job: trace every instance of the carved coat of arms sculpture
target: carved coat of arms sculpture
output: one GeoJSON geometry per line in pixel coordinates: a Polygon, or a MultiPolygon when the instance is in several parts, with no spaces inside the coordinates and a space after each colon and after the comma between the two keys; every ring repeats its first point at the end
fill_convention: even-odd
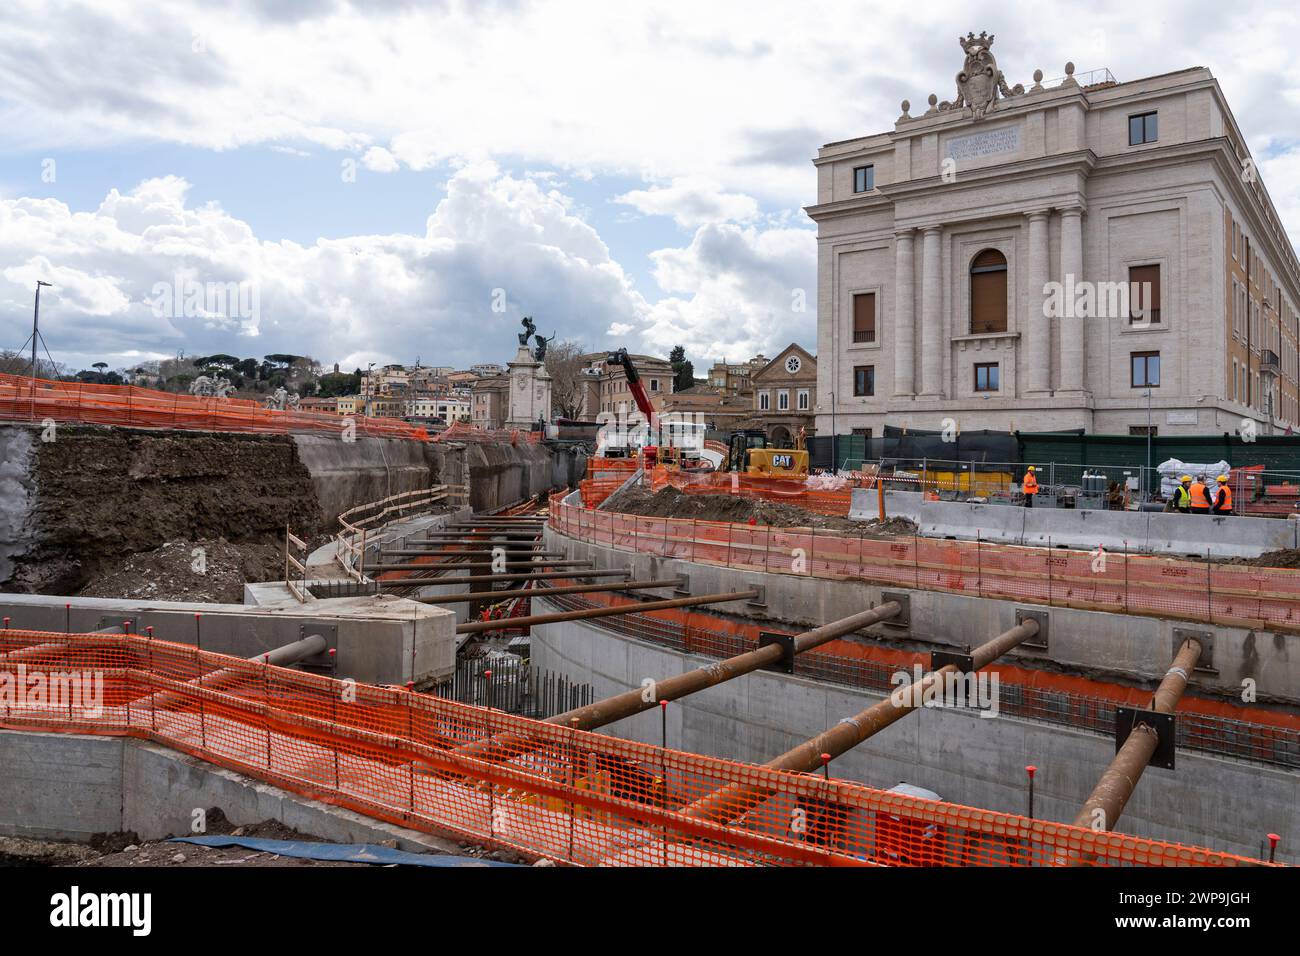
{"type": "Polygon", "coordinates": [[[959,42],[966,54],[963,70],[956,75],[958,94],[954,102],[940,104],[940,110],[970,107],[975,119],[981,119],[994,104],[1000,94],[1005,97],[1024,94],[1023,84],[1009,87],[991,52],[994,36],[983,32],[977,37],[971,32],[964,38],[959,37],[959,42]]]}

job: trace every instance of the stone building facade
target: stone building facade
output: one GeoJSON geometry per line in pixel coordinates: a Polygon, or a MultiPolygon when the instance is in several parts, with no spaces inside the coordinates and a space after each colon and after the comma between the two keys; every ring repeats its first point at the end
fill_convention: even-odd
{"type": "Polygon", "coordinates": [[[1083,430],[1108,433],[1202,434],[1290,429],[1297,421],[1300,266],[1216,79],[1203,67],[1118,84],[1107,71],[1078,78],[1068,63],[1062,81],[1010,86],[992,57],[992,36],[960,39],[965,58],[952,102],[931,95],[929,107],[913,117],[908,101],[889,132],[824,145],[817,155],[818,201],[806,210],[818,226],[818,431],[880,435],[885,424],[916,429],[1083,430]]]}
{"type": "Polygon", "coordinates": [[[752,412],[754,419],[760,422],[770,441],[778,448],[795,447],[801,437],[811,437],[815,432],[815,412],[817,397],[817,359],[798,344],[792,343],[752,376],[753,399],[752,412]]]}

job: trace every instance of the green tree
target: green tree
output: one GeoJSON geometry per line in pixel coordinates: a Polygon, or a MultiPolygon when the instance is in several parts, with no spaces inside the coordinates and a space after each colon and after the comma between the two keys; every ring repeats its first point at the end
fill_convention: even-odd
{"type": "Polygon", "coordinates": [[[673,390],[678,393],[694,386],[694,372],[693,363],[687,360],[684,346],[677,345],[670,351],[670,361],[674,374],[674,383],[673,390]]]}

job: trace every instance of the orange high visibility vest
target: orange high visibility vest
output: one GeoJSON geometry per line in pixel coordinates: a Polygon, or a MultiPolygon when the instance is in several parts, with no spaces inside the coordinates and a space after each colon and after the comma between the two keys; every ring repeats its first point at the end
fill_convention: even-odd
{"type": "Polygon", "coordinates": [[[1191,506],[1193,508],[1210,509],[1211,503],[1207,491],[1206,485],[1200,481],[1196,481],[1190,486],[1191,506]]]}
{"type": "Polygon", "coordinates": [[[1227,484],[1219,485],[1219,493],[1221,497],[1221,503],[1219,509],[1219,513],[1231,513],[1233,509],[1232,506],[1232,494],[1230,489],[1227,484]]]}
{"type": "Polygon", "coordinates": [[[1022,490],[1025,495],[1032,495],[1038,493],[1038,483],[1035,474],[1031,472],[1026,474],[1023,480],[1022,486],[1022,490]]]}

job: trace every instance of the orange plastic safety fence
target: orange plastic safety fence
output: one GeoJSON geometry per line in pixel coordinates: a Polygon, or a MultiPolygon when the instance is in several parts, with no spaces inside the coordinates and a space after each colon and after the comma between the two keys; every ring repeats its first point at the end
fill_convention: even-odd
{"type": "Polygon", "coordinates": [[[391,822],[515,848],[523,852],[579,865],[878,865],[905,866],[1012,865],[1241,865],[1259,862],[1221,853],[884,792],[815,774],[791,773],[640,744],[393,688],[377,688],[252,662],[139,636],[0,631],[0,727],[120,735],[156,741],[222,766],[391,822]],[[504,758],[472,755],[465,747],[489,740],[513,742],[504,758]]]}
{"type": "Polygon", "coordinates": [[[642,517],[612,512],[600,512],[556,502],[551,510],[551,525],[563,534],[611,547],[736,568],[816,577],[861,579],[899,586],[1086,609],[1176,618],[1233,626],[1300,631],[1300,570],[1221,564],[1101,551],[1075,551],[907,536],[881,536],[683,519],[642,517]]]}
{"type": "Polygon", "coordinates": [[[362,416],[342,417],[325,413],[267,409],[253,401],[233,398],[221,399],[169,393],[133,386],[117,386],[43,380],[0,374],[0,420],[40,422],[50,421],[123,426],[132,428],[284,434],[305,432],[429,441],[426,429],[398,420],[362,416]]]}

